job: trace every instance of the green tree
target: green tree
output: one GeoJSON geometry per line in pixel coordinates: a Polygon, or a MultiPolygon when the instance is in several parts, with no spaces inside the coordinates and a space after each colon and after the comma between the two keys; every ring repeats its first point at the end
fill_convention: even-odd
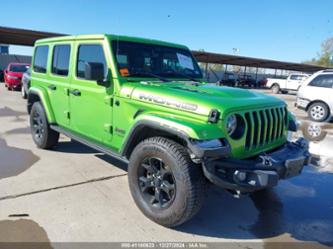
{"type": "Polygon", "coordinates": [[[331,37],[324,41],[321,45],[321,54],[319,55],[318,64],[318,65],[325,66],[330,67],[328,66],[333,66],[332,62],[333,52],[333,37],[331,37]]]}
{"type": "Polygon", "coordinates": [[[319,54],[318,52],[317,58],[312,58],[311,60],[307,61],[306,61],[303,63],[309,64],[322,66],[327,67],[332,67],[333,65],[333,37],[331,37],[322,42],[321,46],[321,50],[319,54]]]}

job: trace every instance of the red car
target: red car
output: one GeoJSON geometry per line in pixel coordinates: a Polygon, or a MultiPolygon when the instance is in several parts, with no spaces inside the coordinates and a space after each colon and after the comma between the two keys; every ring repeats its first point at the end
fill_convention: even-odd
{"type": "Polygon", "coordinates": [[[24,71],[25,73],[30,66],[29,64],[19,63],[10,63],[6,69],[4,71],[4,78],[5,86],[9,89],[7,90],[17,89],[21,87],[21,81],[24,71]]]}

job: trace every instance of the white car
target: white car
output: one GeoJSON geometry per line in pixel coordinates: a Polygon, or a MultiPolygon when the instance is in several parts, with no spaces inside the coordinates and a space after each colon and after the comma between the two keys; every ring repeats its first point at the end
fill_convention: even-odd
{"type": "Polygon", "coordinates": [[[325,121],[332,117],[333,109],[333,70],[323,70],[314,74],[305,81],[300,88],[297,93],[296,106],[301,109],[307,111],[309,118],[314,121],[320,122],[325,121]]]}
{"type": "Polygon", "coordinates": [[[306,80],[309,76],[308,74],[304,74],[298,73],[300,74],[291,74],[286,78],[288,79],[267,78],[266,86],[271,89],[274,94],[283,93],[285,93],[289,91],[297,91],[305,79],[306,80]]]}

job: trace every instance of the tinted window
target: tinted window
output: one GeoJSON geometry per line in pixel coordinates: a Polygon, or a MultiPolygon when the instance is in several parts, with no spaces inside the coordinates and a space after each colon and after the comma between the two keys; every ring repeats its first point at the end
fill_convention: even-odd
{"type": "Polygon", "coordinates": [[[106,78],[107,74],[107,67],[103,49],[104,48],[100,45],[80,45],[79,49],[78,50],[77,71],[77,77],[84,78],[85,76],[85,64],[90,62],[97,63],[102,63],[104,66],[104,75],[106,78]]]}
{"type": "Polygon", "coordinates": [[[290,79],[293,80],[298,80],[299,78],[299,76],[297,75],[291,75],[290,79]]]}
{"type": "Polygon", "coordinates": [[[17,65],[13,64],[15,65],[11,65],[9,70],[12,72],[26,72],[28,70],[29,66],[27,65],[21,65],[15,64],[17,65]]]}
{"type": "Polygon", "coordinates": [[[165,46],[154,44],[149,44],[132,42],[122,41],[113,41],[112,44],[113,50],[116,55],[115,57],[120,75],[124,77],[148,77],[153,74],[169,78],[202,78],[202,75],[197,63],[191,54],[187,49],[165,46]]]}
{"type": "Polygon", "coordinates": [[[313,79],[309,84],[310,86],[323,87],[328,88],[332,88],[333,86],[333,74],[330,74],[326,75],[320,75],[313,79]]]}
{"type": "Polygon", "coordinates": [[[54,47],[53,52],[52,69],[52,73],[59,75],[66,76],[68,75],[69,62],[70,58],[70,45],[58,45],[54,47]]]}
{"type": "Polygon", "coordinates": [[[48,46],[40,46],[36,47],[34,59],[33,68],[35,72],[44,73],[46,73],[47,64],[48,50],[48,46]]]}

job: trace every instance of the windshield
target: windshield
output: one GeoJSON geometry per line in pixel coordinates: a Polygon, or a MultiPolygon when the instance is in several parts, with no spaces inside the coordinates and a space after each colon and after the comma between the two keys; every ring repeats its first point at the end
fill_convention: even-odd
{"type": "Polygon", "coordinates": [[[29,67],[30,66],[24,65],[11,65],[10,67],[10,71],[13,72],[26,72],[29,67]]]}
{"type": "Polygon", "coordinates": [[[185,49],[171,47],[158,45],[140,43],[123,41],[112,41],[112,47],[116,58],[119,74],[124,77],[151,77],[152,75],[170,78],[185,79],[198,79],[202,78],[201,70],[189,51],[185,49]]]}

